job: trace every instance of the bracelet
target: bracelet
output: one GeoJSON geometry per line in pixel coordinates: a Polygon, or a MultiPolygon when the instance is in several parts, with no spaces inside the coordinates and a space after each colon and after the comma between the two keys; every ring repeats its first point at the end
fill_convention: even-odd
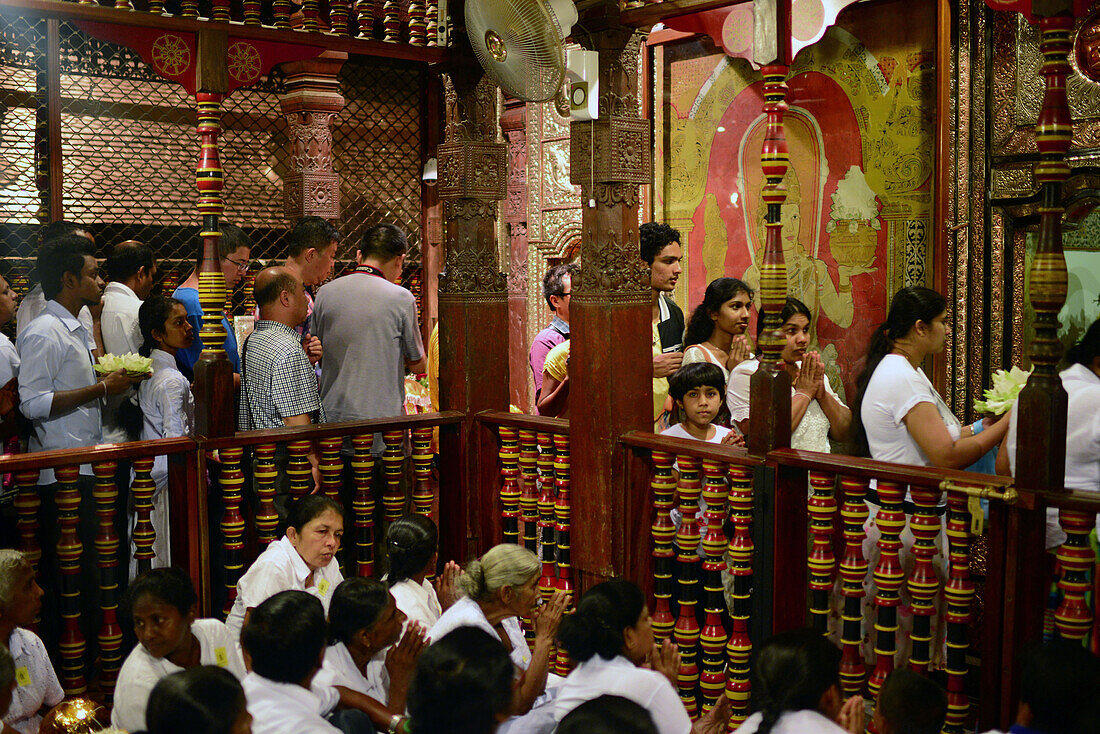
{"type": "Polygon", "coordinates": [[[971,425],[972,433],[973,436],[976,436],[984,430],[985,426],[983,420],[979,418],[975,423],[971,425]]]}
{"type": "Polygon", "coordinates": [[[796,390],[795,394],[797,395],[801,395],[812,401],[813,400],[812,396],[805,392],[800,390],[796,390]]]}
{"type": "Polygon", "coordinates": [[[105,399],[108,395],[108,390],[105,380],[100,383],[103,385],[104,389],[104,393],[103,398],[105,399]]]}
{"type": "Polygon", "coordinates": [[[398,730],[399,724],[400,726],[403,717],[399,714],[394,714],[391,718],[387,730],[388,734],[396,734],[398,730]]]}

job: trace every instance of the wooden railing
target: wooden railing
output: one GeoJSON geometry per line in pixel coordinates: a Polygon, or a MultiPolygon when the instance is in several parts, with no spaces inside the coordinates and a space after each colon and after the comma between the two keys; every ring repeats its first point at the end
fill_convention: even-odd
{"type": "MultiPolygon", "coordinates": [[[[127,487],[134,500],[136,523],[132,536],[136,550],[129,562],[138,573],[155,565],[155,534],[151,518],[155,484],[150,474],[156,457],[168,457],[172,563],[187,569],[200,596],[200,613],[210,615],[217,599],[223,616],[231,609],[240,575],[268,543],[276,539],[277,515],[275,510],[276,456],[284,451],[291,495],[303,496],[311,487],[310,446],[315,445],[319,461],[319,492],[338,500],[352,497],[345,517],[354,546],[344,570],[348,575],[381,575],[374,546],[384,535],[384,528],[376,528],[373,441],[376,432],[384,438],[382,503],[384,524],[401,516],[406,504],[402,478],[408,473],[412,511],[437,517],[438,492],[432,469],[432,429],[454,430],[464,415],[448,411],[389,419],[240,433],[220,439],[168,439],[0,457],[0,474],[11,472],[16,480],[17,539],[2,543],[22,549],[39,571],[44,560],[59,569],[57,580],[40,576],[41,584],[57,603],[44,609],[59,617],[43,621],[55,628],[61,663],[61,681],[68,696],[83,693],[89,688],[86,670],[89,627],[80,625],[89,604],[88,579],[82,577],[81,567],[94,552],[100,620],[94,636],[100,662],[98,685],[109,703],[121,662],[122,632],[116,610],[125,579],[119,577],[119,538],[115,528],[127,487]],[[41,548],[38,543],[39,519],[44,502],[55,504],[61,538],[54,548],[41,548]],[[95,502],[97,525],[92,549],[79,532],[81,503],[95,502]],[[58,488],[54,499],[40,497],[37,480],[44,469],[55,469],[58,488]],[[81,493],[79,466],[90,463],[95,477],[93,494],[81,493]],[[257,503],[255,513],[243,503],[244,489],[250,476],[257,503]],[[220,521],[209,522],[208,495],[210,491],[221,506],[220,521]],[[131,465],[134,477],[118,475],[119,464],[131,465]],[[411,434],[412,452],[406,457],[405,437],[411,434]],[[354,451],[349,456],[341,453],[346,439],[354,451]],[[245,464],[249,451],[254,460],[254,470],[245,464]],[[218,569],[211,568],[216,557],[222,557],[218,569]],[[345,489],[343,477],[351,477],[351,486],[345,489]]],[[[463,492],[441,477],[442,491],[463,492]]]]}

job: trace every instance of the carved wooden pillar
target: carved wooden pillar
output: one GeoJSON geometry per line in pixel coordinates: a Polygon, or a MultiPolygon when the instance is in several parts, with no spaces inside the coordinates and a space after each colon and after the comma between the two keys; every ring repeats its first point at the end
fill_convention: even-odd
{"type": "Polygon", "coordinates": [[[319,216],[332,221],[340,217],[340,182],[332,164],[332,121],[343,109],[345,101],[339,92],[338,74],[347,57],[346,52],[326,51],[317,58],[281,64],[281,68],[286,76],[286,92],[280,100],[280,106],[289,124],[290,152],[290,172],[285,179],[284,196],[284,212],[288,221],[293,222],[304,216],[319,216]]]}
{"type": "Polygon", "coordinates": [[[497,89],[470,57],[463,57],[443,77],[445,97],[445,141],[438,149],[438,194],[443,203],[446,247],[445,268],[439,277],[440,347],[440,392],[442,408],[465,411],[466,419],[461,432],[441,432],[442,477],[467,489],[464,496],[454,487],[440,491],[441,553],[454,559],[487,550],[501,539],[500,509],[496,497],[497,475],[495,437],[473,419],[477,412],[488,409],[508,410],[508,312],[505,274],[499,269],[496,236],[497,202],[505,197],[507,170],[507,144],[497,141],[497,89]],[[467,534],[475,543],[467,547],[467,534]],[[484,450],[484,461],[479,458],[479,449],[484,450]]]}
{"type": "MultiPolygon", "coordinates": [[[[527,214],[528,194],[526,178],[527,150],[526,121],[526,103],[509,99],[501,119],[501,127],[508,146],[508,191],[502,207],[503,220],[508,225],[509,259],[508,299],[509,321],[509,336],[511,344],[528,346],[527,336],[528,324],[527,313],[528,261],[527,214]]],[[[527,348],[509,349],[510,402],[528,413],[533,412],[528,386],[530,381],[527,348]]]]}
{"type": "Polygon", "coordinates": [[[636,579],[650,579],[649,537],[638,530],[649,525],[648,485],[644,478],[627,476],[627,459],[617,440],[626,430],[652,430],[651,303],[647,266],[640,258],[638,225],[639,185],[652,183],[650,122],[639,116],[638,59],[643,35],[629,28],[613,26],[581,38],[581,43],[599,52],[599,120],[572,123],[570,142],[570,180],[581,187],[582,209],[581,273],[572,282],[570,380],[570,445],[574,459],[573,506],[586,508],[573,516],[574,541],[573,566],[579,570],[583,588],[614,574],[636,579]]]}

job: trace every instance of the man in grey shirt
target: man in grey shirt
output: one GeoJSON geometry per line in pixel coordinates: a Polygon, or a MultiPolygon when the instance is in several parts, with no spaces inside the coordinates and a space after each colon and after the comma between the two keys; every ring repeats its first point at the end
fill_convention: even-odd
{"type": "MultiPolygon", "coordinates": [[[[402,230],[391,224],[379,224],[365,231],[356,255],[357,269],[321,287],[316,295],[311,322],[312,333],[325,345],[320,381],[320,395],[328,421],[335,422],[395,417],[403,414],[405,373],[426,371],[426,360],[418,324],[415,300],[411,292],[395,283],[401,275],[407,248],[407,240],[402,230]]],[[[376,434],[372,452],[379,455],[383,449],[381,436],[376,434]]]]}

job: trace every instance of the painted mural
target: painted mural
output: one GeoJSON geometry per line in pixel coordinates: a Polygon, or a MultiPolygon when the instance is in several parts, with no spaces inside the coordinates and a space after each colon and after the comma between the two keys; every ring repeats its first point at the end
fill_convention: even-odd
{"type": "MultiPolygon", "coordinates": [[[[931,232],[935,87],[933,13],[928,2],[888,2],[844,14],[819,43],[802,51],[790,69],[786,134],[792,162],[785,179],[787,199],[781,210],[789,293],[811,307],[815,342],[829,366],[830,376],[850,398],[867,340],[887,311],[889,294],[908,284],[923,283],[931,232]]],[[[664,47],[658,56],[659,137],[655,212],[680,230],[686,243],[686,293],[677,294],[688,309],[697,305],[708,282],[720,276],[740,277],[757,289],[764,236],[760,152],[765,126],[761,75],[742,59],[730,59],[704,40],[664,47]]]]}

